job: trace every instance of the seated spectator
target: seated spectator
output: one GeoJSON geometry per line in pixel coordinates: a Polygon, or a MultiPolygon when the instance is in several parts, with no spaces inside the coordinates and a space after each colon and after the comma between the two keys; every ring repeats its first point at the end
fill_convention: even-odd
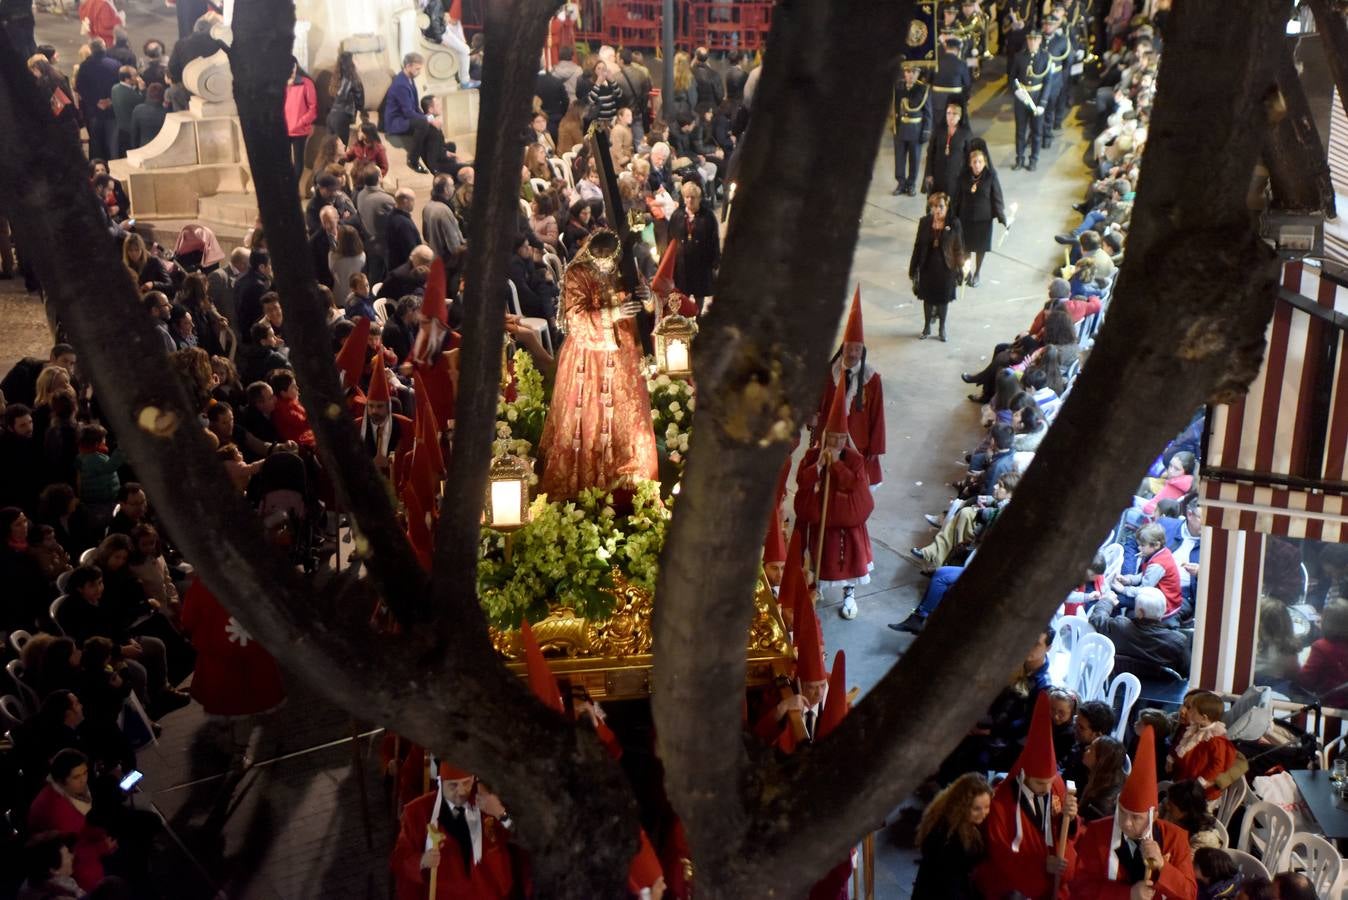
{"type": "Polygon", "coordinates": [[[1111,736],[1102,735],[1095,738],[1086,748],[1082,756],[1082,764],[1089,774],[1080,795],[1081,816],[1089,821],[1113,816],[1118,798],[1126,777],[1124,766],[1127,761],[1127,754],[1122,744],[1111,736]]]}
{"type": "Polygon", "coordinates": [[[121,484],[118,471],[127,461],[121,449],[109,451],[106,441],[108,432],[101,425],[89,424],[79,430],[77,466],[80,500],[96,525],[105,527],[110,522],[121,484]]]}
{"type": "Polygon", "coordinates": [[[126,567],[139,582],[148,602],[175,618],[179,602],[178,593],[163,555],[157,529],[149,523],[142,523],[133,530],[129,540],[133,548],[126,567]]]}
{"type": "Polygon", "coordinates": [[[71,486],[63,483],[54,483],[44,488],[39,498],[36,518],[38,522],[52,527],[58,541],[72,560],[77,560],[81,554],[97,542],[100,530],[76,495],[71,486]]]}
{"type": "Polygon", "coordinates": [[[1112,709],[1109,705],[1100,701],[1088,701],[1080,704],[1074,719],[1075,742],[1065,759],[1061,761],[1062,778],[1080,785],[1085,785],[1089,777],[1089,771],[1084,762],[1085,752],[1097,738],[1110,735],[1116,724],[1116,718],[1112,709]]]}
{"type": "Polygon", "coordinates": [[[1083,581],[1077,588],[1070,592],[1064,603],[1063,614],[1071,616],[1076,615],[1079,609],[1088,608],[1105,595],[1104,575],[1108,567],[1102,554],[1097,553],[1087,568],[1083,581]]]}
{"type": "Polygon", "coordinates": [[[1222,837],[1217,829],[1217,820],[1210,814],[1206,789],[1198,782],[1193,780],[1175,781],[1167,790],[1161,810],[1161,818],[1185,829],[1189,836],[1190,846],[1195,849],[1207,847],[1219,849],[1223,847],[1222,837]]]}
{"type": "Polygon", "coordinates": [[[1198,896],[1199,900],[1234,900],[1241,895],[1242,878],[1239,869],[1225,850],[1208,846],[1194,848],[1193,856],[1193,866],[1199,891],[1198,896]]]}
{"type": "Polygon", "coordinates": [[[139,482],[126,482],[121,485],[117,497],[117,507],[107,530],[108,535],[117,534],[130,536],[135,528],[148,520],[149,510],[148,497],[139,482]]]}
{"type": "MultiPolygon", "coordinates": [[[[1162,622],[1166,606],[1164,595],[1156,587],[1142,587],[1137,589],[1131,608],[1132,618],[1118,614],[1122,606],[1113,595],[1107,595],[1095,602],[1089,614],[1091,623],[1097,632],[1109,638],[1114,645],[1117,656],[1140,661],[1149,667],[1164,666],[1184,675],[1188,675],[1191,650],[1189,637],[1183,632],[1162,622]]],[[[1120,663],[1117,668],[1121,671],[1129,671],[1125,664],[1120,663]]]]}
{"type": "Polygon", "coordinates": [[[561,242],[568,258],[574,257],[595,226],[592,215],[592,210],[589,204],[579,200],[570,207],[566,225],[561,242]]]}
{"type": "Polygon", "coordinates": [[[217,456],[223,463],[233,485],[242,493],[245,493],[252,478],[261,468],[265,460],[260,458],[251,463],[246,463],[242,452],[235,443],[224,443],[217,449],[217,456]]]}
{"type": "Polygon", "coordinates": [[[271,414],[271,419],[277,433],[283,441],[291,441],[311,452],[316,449],[316,440],[305,411],[299,400],[299,386],[292,372],[286,370],[271,373],[268,381],[275,398],[275,405],[271,414]]]}
{"type": "Polygon", "coordinates": [[[1054,688],[1049,692],[1050,709],[1053,731],[1053,740],[1055,752],[1055,759],[1066,759],[1075,741],[1074,721],[1079,701],[1075,692],[1060,688],[1054,688]]]}
{"type": "Polygon", "coordinates": [[[958,778],[936,796],[924,812],[917,833],[917,843],[921,854],[911,896],[916,900],[956,900],[978,896],[972,881],[972,873],[986,855],[981,827],[991,808],[992,789],[982,774],[966,773],[958,778]]]}
{"type": "Polygon", "coordinates": [[[24,866],[25,879],[19,890],[16,900],[62,900],[68,898],[75,900],[87,896],[74,877],[76,834],[56,831],[45,831],[32,836],[24,846],[21,858],[24,866]]]}
{"type": "Polygon", "coordinates": [[[1309,877],[1301,872],[1285,871],[1273,876],[1273,886],[1278,900],[1318,900],[1319,895],[1309,877]]]}
{"type": "Polygon", "coordinates": [[[27,822],[30,833],[56,832],[75,836],[72,875],[82,890],[91,890],[104,878],[103,858],[112,854],[117,845],[102,828],[87,824],[86,818],[93,806],[93,797],[89,789],[90,770],[88,758],[78,750],[66,749],[57,753],[50,762],[48,781],[29,808],[27,822]]]}
{"type": "Polygon", "coordinates": [[[424,244],[420,244],[413,248],[406,260],[391,270],[377,293],[377,297],[395,300],[410,294],[422,294],[435,254],[432,248],[424,244]]]}
{"type": "Polygon", "coordinates": [[[378,315],[374,306],[375,298],[371,295],[368,277],[363,272],[355,272],[349,276],[347,283],[348,295],[346,300],[344,313],[346,318],[353,319],[360,317],[368,319],[373,323],[378,321],[378,315]]]}
{"type": "Polygon", "coordinates": [[[561,253],[561,239],[555,215],[555,195],[549,192],[544,192],[535,196],[532,205],[532,212],[530,224],[534,236],[553,252],[561,253]]]}
{"type": "Polygon", "coordinates": [[[0,504],[30,510],[35,509],[40,483],[32,474],[41,470],[43,459],[43,443],[35,437],[33,417],[30,408],[23,404],[11,402],[5,408],[3,414],[3,427],[0,431],[0,504]]]}
{"type": "Polygon", "coordinates": [[[57,690],[74,690],[78,686],[80,653],[74,641],[67,637],[58,637],[45,633],[33,634],[19,655],[24,668],[24,681],[43,699],[57,690]]]}
{"type": "Polygon", "coordinates": [[[242,348],[239,367],[241,379],[248,383],[263,381],[274,371],[290,369],[289,357],[283,352],[284,345],[268,321],[256,321],[250,328],[251,342],[242,348]]]}
{"type": "Polygon", "coordinates": [[[385,322],[382,335],[382,341],[385,348],[392,352],[399,363],[405,361],[411,353],[418,330],[418,316],[421,305],[421,297],[413,294],[399,298],[393,306],[392,313],[385,322]]]}
{"type": "Polygon", "coordinates": [[[27,553],[40,567],[45,578],[50,582],[54,582],[62,574],[73,569],[69,555],[56,539],[55,530],[50,526],[31,522],[28,527],[28,542],[27,553]]]}
{"type": "Polygon", "coordinates": [[[555,323],[559,291],[545,267],[540,265],[542,243],[532,236],[523,233],[516,236],[513,248],[514,252],[509,261],[507,274],[516,291],[521,314],[526,317],[546,319],[550,324],[555,323]]]}
{"type": "Polygon", "coordinates": [[[377,166],[381,175],[388,176],[389,165],[386,151],[380,139],[377,126],[370,123],[363,123],[356,131],[356,137],[348,149],[344,157],[344,162],[370,162],[377,166]]]}
{"type": "Polygon", "coordinates": [[[924,570],[932,570],[944,564],[954,549],[961,545],[973,545],[994,522],[999,514],[1009,502],[1020,479],[1020,475],[1014,471],[1009,471],[998,479],[990,496],[980,495],[958,510],[955,515],[948,517],[931,543],[924,547],[912,549],[911,554],[922,563],[924,570]]]}
{"type": "Polygon", "coordinates": [[[946,785],[965,772],[1006,771],[1018,757],[1028,733],[1031,717],[1039,692],[1049,688],[1048,655],[1055,634],[1052,628],[1045,628],[1010,683],[1001,691],[988,710],[956,748],[941,764],[937,780],[946,785]]]}
{"type": "Polygon", "coordinates": [[[1014,452],[1035,452],[1047,432],[1048,423],[1036,399],[1035,405],[1023,408],[1014,413],[1012,423],[1014,431],[1013,448],[1014,452]]]}
{"type": "Polygon", "coordinates": [[[1159,525],[1150,523],[1136,532],[1138,573],[1117,575],[1111,587],[1119,594],[1120,610],[1130,609],[1140,587],[1155,587],[1160,589],[1166,600],[1165,619],[1175,615],[1181,611],[1183,603],[1178,567],[1171,552],[1165,545],[1165,530],[1159,525]]]}
{"type": "Polygon", "coordinates": [[[1323,607],[1321,619],[1321,637],[1313,642],[1308,656],[1300,671],[1297,681],[1303,688],[1319,698],[1324,705],[1337,706],[1348,702],[1348,601],[1334,600],[1323,607]]]}
{"type": "Polygon", "coordinates": [[[1237,754],[1234,746],[1227,736],[1222,718],[1225,712],[1225,703],[1217,694],[1206,691],[1197,691],[1186,697],[1183,707],[1187,714],[1187,728],[1176,736],[1166,763],[1168,772],[1175,781],[1194,779],[1204,788],[1209,801],[1217,799],[1223,789],[1216,784],[1218,778],[1235,764],[1237,754]]]}
{"type": "Polygon", "coordinates": [[[1148,487],[1153,494],[1141,507],[1142,514],[1147,520],[1155,517],[1158,504],[1166,499],[1177,500],[1183,498],[1193,490],[1197,472],[1197,461],[1195,455],[1187,451],[1180,451],[1172,456],[1165,471],[1157,484],[1158,479],[1149,479],[1148,487]]]}

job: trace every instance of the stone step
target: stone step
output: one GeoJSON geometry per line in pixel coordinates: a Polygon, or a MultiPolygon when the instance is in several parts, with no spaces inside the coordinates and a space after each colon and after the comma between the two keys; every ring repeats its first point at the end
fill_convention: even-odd
{"type": "Polygon", "coordinates": [[[252,226],[258,213],[256,195],[250,193],[226,192],[200,198],[198,202],[198,214],[202,222],[215,230],[217,225],[228,225],[245,230],[252,226]]]}

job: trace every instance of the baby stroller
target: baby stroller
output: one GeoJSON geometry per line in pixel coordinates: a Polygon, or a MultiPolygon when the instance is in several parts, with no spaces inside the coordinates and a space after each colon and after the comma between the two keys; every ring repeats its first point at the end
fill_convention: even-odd
{"type": "Polygon", "coordinates": [[[172,253],[173,261],[187,273],[199,271],[208,272],[227,257],[211,229],[199,224],[183,226],[178,235],[172,253]]]}
{"type": "Polygon", "coordinates": [[[277,452],[267,457],[258,473],[249,483],[248,496],[258,512],[273,544],[286,550],[290,560],[307,574],[312,574],[319,564],[322,539],[323,505],[313,487],[313,481],[303,460],[295,453],[277,452]]]}

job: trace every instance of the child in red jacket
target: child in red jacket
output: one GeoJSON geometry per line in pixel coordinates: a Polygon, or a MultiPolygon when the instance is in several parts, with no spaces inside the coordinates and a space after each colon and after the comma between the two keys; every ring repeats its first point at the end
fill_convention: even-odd
{"type": "Polygon", "coordinates": [[[1227,737],[1222,718],[1225,711],[1225,703],[1218,695],[1204,690],[1189,694],[1184,703],[1183,712],[1189,725],[1178,736],[1167,759],[1167,771],[1174,781],[1193,779],[1203,785],[1209,800],[1217,799],[1222,790],[1213,782],[1235,763],[1237,752],[1234,745],[1227,737]]]}

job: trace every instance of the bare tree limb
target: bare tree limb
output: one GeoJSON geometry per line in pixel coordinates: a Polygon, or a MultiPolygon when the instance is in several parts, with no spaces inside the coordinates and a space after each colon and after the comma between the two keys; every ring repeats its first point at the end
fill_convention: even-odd
{"type": "Polygon", "coordinates": [[[1275,204],[1280,209],[1324,212],[1332,217],[1335,210],[1335,193],[1326,153],[1299,75],[1288,39],[1284,37],[1280,42],[1276,65],[1277,84],[1286,111],[1269,134],[1264,153],[1269,170],[1275,204]]]}
{"type": "Polygon", "coordinates": [[[430,644],[423,628],[399,638],[372,634],[363,621],[372,596],[363,580],[339,585],[346,593],[316,592],[263,539],[255,517],[227,479],[197,422],[191,398],[172,371],[111,237],[101,225],[98,207],[86,176],[87,163],[72,133],[62,131],[21,59],[0,31],[0,145],[0,211],[24,229],[34,250],[31,260],[81,354],[81,366],[91,375],[107,419],[178,544],[226,608],[287,668],[334,702],[447,756],[492,784],[515,813],[520,839],[529,850],[536,885],[548,896],[580,900],[621,895],[628,861],[636,846],[637,818],[631,790],[594,737],[542,708],[517,678],[507,672],[484,639],[455,641],[447,648],[430,644]],[[575,853],[575,835],[592,840],[585,853],[575,853]],[[79,248],[80,266],[70,266],[71,248],[79,248]]]}
{"type": "Polygon", "coordinates": [[[763,776],[763,808],[752,828],[761,848],[755,862],[735,873],[738,887],[771,885],[786,895],[803,884],[883,818],[946,754],[1018,664],[1131,495],[1146,464],[1204,401],[1241,392],[1257,372],[1276,290],[1277,270],[1272,253],[1258,238],[1243,198],[1269,124],[1267,106],[1277,78],[1271,65],[1290,3],[1264,0],[1243,17],[1228,16],[1224,0],[1187,0],[1172,12],[1127,254],[1107,323],[1076,386],[987,542],[910,649],[823,744],[788,760],[778,778],[763,776]],[[808,815],[811,829],[797,826],[808,815]]]}
{"type": "Polygon", "coordinates": [[[293,3],[270,0],[237,0],[233,17],[234,47],[230,53],[236,103],[275,277],[274,287],[281,295],[294,367],[301,387],[301,399],[316,436],[326,476],[332,481],[342,508],[351,511],[359,536],[370,544],[365,562],[391,610],[405,626],[425,617],[426,580],[400,525],[382,480],[357,436],[337,377],[325,307],[320,299],[296,183],[290,161],[290,146],[283,113],[285,91],[291,69],[295,14],[293,3]]]}
{"type": "Polygon", "coordinates": [[[469,629],[487,639],[486,622],[477,599],[477,565],[482,507],[485,497],[500,386],[504,325],[506,268],[519,221],[519,181],[525,131],[534,93],[534,79],[549,18],[558,5],[554,0],[497,0],[485,6],[485,50],[475,162],[476,176],[472,218],[469,229],[459,393],[456,399],[454,446],[436,535],[434,569],[435,595],[443,604],[441,626],[443,634],[469,629]]]}
{"type": "Polygon", "coordinates": [[[1348,23],[1330,0],[1308,0],[1319,33],[1324,44],[1324,50],[1342,106],[1348,112],[1348,23]]]}
{"type": "Polygon", "coordinates": [[[695,348],[698,399],[691,451],[663,558],[655,613],[656,665],[653,703],[668,792],[687,828],[697,866],[699,897],[751,897],[728,873],[744,856],[755,857],[746,789],[750,771],[742,740],[740,691],[745,679],[745,638],[752,615],[751,599],[775,476],[787,453],[786,440],[813,408],[844,299],[860,217],[912,4],[877,0],[827,3],[782,3],[775,7],[765,66],[743,152],[735,206],[716,289],[717,300],[695,348]],[[798,231],[783,224],[810,222],[810,252],[802,254],[798,231]]]}

